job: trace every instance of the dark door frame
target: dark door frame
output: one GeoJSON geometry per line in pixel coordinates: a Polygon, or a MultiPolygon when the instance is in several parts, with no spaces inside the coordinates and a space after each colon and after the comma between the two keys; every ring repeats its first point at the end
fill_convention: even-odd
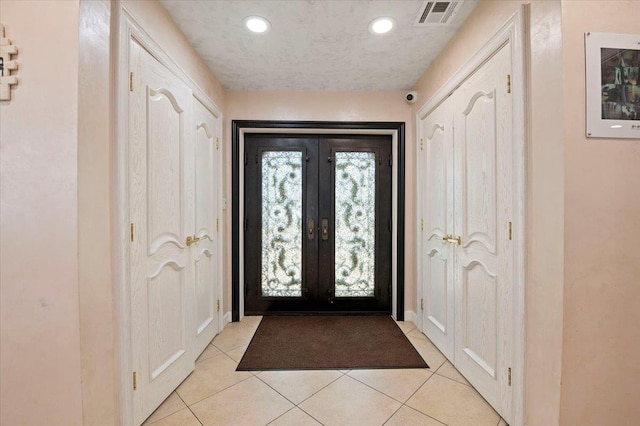
{"type": "MultiPolygon", "coordinates": [[[[240,138],[243,131],[256,129],[290,131],[295,130],[309,131],[316,130],[332,130],[337,134],[347,130],[350,134],[360,130],[365,134],[373,130],[380,130],[395,131],[397,135],[397,215],[396,219],[397,239],[396,264],[397,271],[396,282],[396,319],[400,321],[404,320],[404,265],[405,215],[405,122],[347,122],[325,121],[278,121],[256,120],[232,120],[232,209],[231,213],[232,217],[232,322],[240,321],[240,243],[239,239],[240,223],[240,138]]],[[[261,133],[261,130],[255,130],[255,133],[261,133]]]]}

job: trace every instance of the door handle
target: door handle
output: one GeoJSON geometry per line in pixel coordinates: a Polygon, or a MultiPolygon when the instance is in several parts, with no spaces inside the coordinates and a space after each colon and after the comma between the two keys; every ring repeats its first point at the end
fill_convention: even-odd
{"type": "Polygon", "coordinates": [[[442,237],[438,236],[435,237],[438,239],[442,241],[442,242],[451,243],[458,245],[461,245],[461,238],[460,236],[456,237],[453,237],[450,233],[442,237]]]}
{"type": "Polygon", "coordinates": [[[461,245],[461,237],[459,236],[454,238],[452,235],[447,235],[446,237],[446,241],[457,245],[461,245]]]}
{"type": "Polygon", "coordinates": [[[199,237],[196,237],[195,235],[193,236],[187,236],[186,239],[186,245],[189,246],[190,246],[198,242],[203,238],[199,237]]]}
{"type": "Polygon", "coordinates": [[[436,235],[435,238],[442,241],[444,243],[448,242],[448,239],[452,236],[448,234],[446,235],[441,237],[436,235]]]}
{"type": "Polygon", "coordinates": [[[310,240],[314,240],[315,227],[314,220],[312,219],[308,219],[308,228],[307,226],[308,232],[308,239],[310,240]]]}
{"type": "Polygon", "coordinates": [[[328,239],[328,220],[327,218],[323,218],[321,221],[321,238],[323,241],[327,241],[328,239]]]}

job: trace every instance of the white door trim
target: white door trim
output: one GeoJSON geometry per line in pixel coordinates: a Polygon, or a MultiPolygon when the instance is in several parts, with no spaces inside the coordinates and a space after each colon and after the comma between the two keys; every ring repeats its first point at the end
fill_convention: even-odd
{"type": "MultiPolygon", "coordinates": [[[[161,48],[130,13],[124,5],[117,2],[118,7],[113,12],[112,18],[117,22],[118,28],[114,34],[113,43],[116,62],[114,69],[115,86],[115,127],[112,169],[114,241],[113,248],[117,340],[116,364],[118,371],[118,399],[120,423],[125,426],[133,424],[132,366],[131,325],[129,271],[129,235],[130,231],[128,181],[128,133],[129,71],[129,44],[133,38],[156,59],[187,85],[192,90],[193,94],[220,122],[216,136],[222,141],[223,116],[221,110],[208,96],[204,90],[180,67],[176,61],[161,48]]],[[[218,269],[219,278],[218,295],[221,305],[218,322],[222,327],[223,311],[223,268],[218,269]]],[[[222,198],[218,196],[218,216],[223,219],[222,198]]],[[[217,171],[219,182],[223,181],[222,168],[217,171]]],[[[218,253],[222,253],[222,244],[223,238],[219,238],[218,253]]]]}
{"type": "MultiPolygon", "coordinates": [[[[297,134],[319,134],[390,135],[392,139],[392,252],[392,293],[391,297],[392,317],[397,319],[397,273],[398,269],[397,258],[397,242],[398,232],[397,228],[398,206],[398,141],[399,135],[397,130],[387,129],[348,129],[304,128],[289,129],[281,128],[251,128],[247,127],[240,130],[238,143],[239,147],[238,159],[244,158],[244,134],[251,133],[282,134],[288,133],[297,134]]],[[[240,321],[244,316],[244,226],[238,226],[239,264],[238,278],[239,285],[239,311],[240,321]]],[[[239,160],[239,177],[238,212],[239,218],[244,218],[244,162],[239,160]]]]}
{"type": "MultiPolygon", "coordinates": [[[[517,12],[513,14],[485,45],[464,64],[418,111],[415,119],[417,124],[457,89],[472,72],[480,67],[499,49],[507,43],[511,46],[512,61],[511,90],[513,102],[513,160],[514,198],[513,213],[514,217],[513,232],[514,261],[513,306],[514,317],[513,352],[514,362],[512,367],[513,411],[514,426],[524,425],[525,419],[524,381],[525,349],[525,292],[526,244],[525,228],[526,218],[525,212],[527,165],[526,157],[527,147],[527,123],[526,119],[527,89],[526,59],[529,45],[525,42],[529,17],[529,8],[524,4],[517,12]]],[[[421,285],[417,285],[416,312],[420,312],[420,301],[423,297],[421,285]]],[[[420,262],[416,262],[418,283],[422,281],[420,262]]],[[[420,229],[420,217],[424,216],[420,210],[416,216],[416,229],[420,229]]],[[[421,241],[418,237],[416,241],[416,252],[421,253],[421,241]]],[[[416,201],[422,197],[416,184],[416,201]]],[[[420,171],[419,158],[416,155],[416,167],[420,171]]],[[[420,135],[416,134],[416,144],[420,144],[420,135]]]]}

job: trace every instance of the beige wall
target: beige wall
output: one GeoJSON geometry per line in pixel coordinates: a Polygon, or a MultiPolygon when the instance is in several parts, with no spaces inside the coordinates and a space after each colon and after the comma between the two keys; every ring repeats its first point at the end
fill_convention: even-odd
{"type": "Polygon", "coordinates": [[[40,2],[3,0],[0,4],[0,13],[7,37],[13,40],[19,50],[17,58],[20,68],[17,73],[20,83],[12,92],[12,101],[0,101],[1,199],[0,264],[0,425],[82,425],[77,249],[78,229],[77,167],[78,25],[79,1],[52,1],[40,2]]]}
{"type": "MultiPolygon", "coordinates": [[[[562,338],[563,262],[563,240],[557,236],[564,233],[563,201],[564,197],[564,159],[563,135],[562,98],[557,94],[562,92],[562,42],[560,1],[531,1],[530,10],[530,32],[527,37],[530,44],[528,117],[529,121],[527,200],[527,243],[528,263],[525,296],[525,332],[526,336],[525,383],[526,422],[530,426],[550,426],[559,424],[560,382],[562,338]]],[[[477,6],[461,28],[416,84],[420,100],[416,110],[436,92],[454,72],[473,56],[513,13],[528,2],[514,1],[483,1],[477,6]]]]}
{"type": "Polygon", "coordinates": [[[414,251],[415,217],[415,168],[411,152],[415,152],[412,123],[413,117],[411,106],[404,101],[404,91],[363,92],[327,91],[289,91],[285,92],[263,91],[226,91],[225,124],[225,163],[227,167],[225,171],[226,181],[225,196],[228,202],[229,208],[225,213],[225,232],[226,244],[224,306],[225,313],[230,313],[231,309],[231,142],[231,120],[284,120],[345,121],[387,121],[406,122],[406,189],[405,284],[405,310],[415,311],[415,258],[411,255],[414,251]]]}
{"type": "Polygon", "coordinates": [[[115,355],[117,328],[114,321],[115,299],[116,293],[112,285],[112,249],[111,204],[112,188],[111,161],[111,131],[112,121],[111,111],[110,44],[110,21],[112,9],[110,0],[95,0],[80,2],[78,101],[78,260],[82,381],[83,425],[99,425],[101,421],[114,424],[117,417],[117,365],[115,355]]]}
{"type": "Polygon", "coordinates": [[[640,153],[640,140],[585,139],[585,79],[584,32],[636,33],[640,42],[640,1],[585,2],[562,1],[564,40],[564,105],[566,157],[565,252],[564,346],[563,350],[561,424],[566,425],[636,425],[640,414],[640,364],[636,355],[640,350],[640,153]]]}

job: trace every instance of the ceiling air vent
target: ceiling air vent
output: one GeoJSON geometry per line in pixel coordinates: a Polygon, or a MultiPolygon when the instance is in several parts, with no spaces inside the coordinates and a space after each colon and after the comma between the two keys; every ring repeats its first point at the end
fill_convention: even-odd
{"type": "Polygon", "coordinates": [[[425,1],[420,9],[418,16],[414,24],[415,26],[436,25],[441,25],[448,24],[457,11],[462,2],[463,1],[425,1]]]}

